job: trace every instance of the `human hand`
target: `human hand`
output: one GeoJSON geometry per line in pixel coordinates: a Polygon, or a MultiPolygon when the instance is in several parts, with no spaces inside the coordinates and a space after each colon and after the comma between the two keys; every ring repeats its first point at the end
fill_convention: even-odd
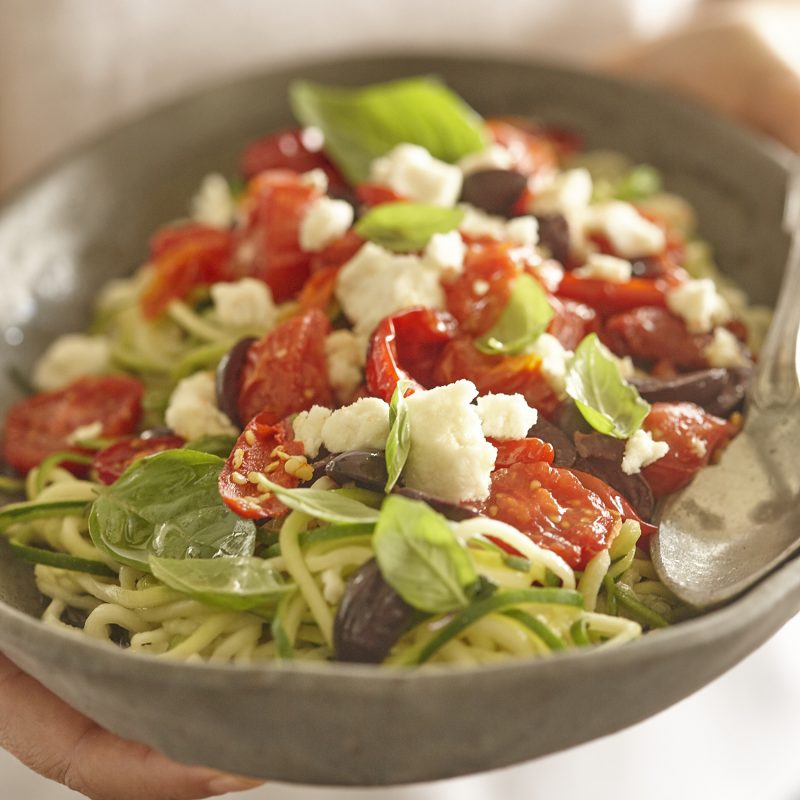
{"type": "Polygon", "coordinates": [[[683,30],[618,55],[603,65],[612,72],[680,91],[753,128],[772,136],[794,150],[800,151],[800,60],[797,45],[800,40],[800,9],[786,4],[753,3],[745,5],[722,4],[701,15],[683,30]]]}
{"type": "Polygon", "coordinates": [[[116,737],[70,707],[0,654],[0,744],[33,770],[95,800],[192,800],[254,788],[258,782],[204,768],[179,764],[143,745],[116,737]]]}

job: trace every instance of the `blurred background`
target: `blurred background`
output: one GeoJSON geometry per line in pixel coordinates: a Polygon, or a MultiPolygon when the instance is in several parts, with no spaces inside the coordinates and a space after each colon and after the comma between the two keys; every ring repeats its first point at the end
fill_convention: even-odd
{"type": "MultiPolygon", "coordinates": [[[[0,0],[0,196],[5,195],[36,171],[78,143],[184,93],[257,70],[343,54],[441,52],[556,61],[592,68],[615,68],[680,90],[800,146],[800,78],[800,36],[782,23],[787,12],[800,13],[797,2],[740,3],[735,0],[471,0],[338,0],[335,4],[319,0],[208,0],[202,4],[194,0],[0,0]],[[758,108],[742,105],[741,84],[731,64],[730,27],[745,19],[752,34],[738,40],[737,61],[779,64],[782,76],[792,78],[779,123],[760,117],[758,108]]],[[[758,652],[703,691],[643,724],[582,747],[504,771],[425,786],[384,790],[324,790],[273,785],[235,796],[247,800],[368,800],[469,800],[591,796],[597,800],[632,794],[653,800],[706,798],[784,800],[800,799],[800,770],[795,753],[800,736],[800,619],[795,619],[758,652]]],[[[65,800],[79,795],[40,779],[0,750],[0,797],[16,800],[65,800]]],[[[783,92],[789,84],[778,83],[748,88],[783,92]]]]}

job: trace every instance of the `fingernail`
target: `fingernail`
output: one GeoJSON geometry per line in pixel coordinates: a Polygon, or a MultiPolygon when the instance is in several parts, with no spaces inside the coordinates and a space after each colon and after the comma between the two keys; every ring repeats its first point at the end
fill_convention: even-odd
{"type": "Polygon", "coordinates": [[[256,788],[263,785],[264,781],[226,774],[222,774],[211,780],[208,785],[209,791],[215,795],[221,795],[229,793],[241,792],[256,788]]]}

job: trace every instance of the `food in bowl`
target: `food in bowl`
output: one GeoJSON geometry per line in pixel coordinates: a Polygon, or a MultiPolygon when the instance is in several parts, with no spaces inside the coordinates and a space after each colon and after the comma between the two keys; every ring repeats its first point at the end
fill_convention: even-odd
{"type": "Polygon", "coordinates": [[[296,658],[415,665],[431,662],[471,664],[545,655],[564,648],[617,645],[691,614],[656,578],[647,549],[656,500],[686,484],[735,434],[752,355],[746,343],[760,320],[732,288],[718,285],[707,247],[694,236],[691,206],[660,189],[657,171],[604,154],[581,154],[578,137],[525,119],[483,119],[436,81],[411,79],[356,90],[297,83],[291,97],[302,128],[273,134],[249,147],[242,158],[243,187],[209,175],[192,203],[192,217],[155,232],[149,261],[130,280],[111,282],[101,294],[91,330],[56,340],[32,371],[37,392],[15,404],[5,422],[4,453],[28,499],[0,509],[0,522],[18,556],[36,562],[36,584],[49,601],[43,620],[162,657],[243,662],[296,658]]]}

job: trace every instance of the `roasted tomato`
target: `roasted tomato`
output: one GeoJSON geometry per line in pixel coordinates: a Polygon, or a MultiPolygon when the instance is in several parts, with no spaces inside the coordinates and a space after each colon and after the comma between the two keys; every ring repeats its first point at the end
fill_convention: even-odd
{"type": "Polygon", "coordinates": [[[295,488],[304,480],[311,479],[312,469],[305,459],[303,443],[294,440],[291,425],[285,420],[276,425],[269,422],[269,414],[259,414],[250,421],[236,443],[220,474],[219,481],[220,495],[227,506],[237,514],[245,518],[258,519],[284,516],[289,510],[276,497],[248,479],[251,472],[263,473],[271,481],[287,488],[295,488]]]}
{"type": "Polygon", "coordinates": [[[344,181],[340,173],[321,150],[322,142],[309,141],[309,137],[301,128],[280,131],[257,140],[248,145],[241,158],[241,171],[248,180],[265,170],[284,169],[302,173],[319,168],[325,172],[332,186],[342,185],[344,181]]]}
{"type": "Polygon", "coordinates": [[[566,272],[556,293],[561,297],[568,298],[588,305],[603,315],[612,314],[643,306],[665,306],[666,292],[670,285],[663,279],[652,280],[640,278],[634,278],[624,283],[615,283],[593,278],[581,278],[570,272],[566,272]]]}
{"type": "Polygon", "coordinates": [[[490,516],[512,525],[524,533],[537,544],[558,554],[574,569],[583,569],[595,554],[606,548],[611,534],[618,522],[595,493],[589,490],[567,469],[550,467],[544,460],[533,463],[519,463],[493,472],[490,496],[484,506],[484,511],[490,516]]]}
{"type": "Polygon", "coordinates": [[[555,314],[548,327],[548,332],[558,340],[565,349],[574,351],[585,336],[593,332],[598,332],[600,325],[597,313],[587,305],[569,299],[552,296],[548,300],[555,314]]]}
{"type": "MultiPolygon", "coordinates": [[[[102,423],[101,437],[126,436],[134,431],[141,416],[142,384],[134,378],[121,376],[102,377],[82,377],[60,390],[33,395],[18,402],[10,410],[6,418],[3,446],[3,455],[6,462],[23,474],[36,466],[47,456],[58,451],[86,452],[67,441],[77,428],[97,422],[102,423]]],[[[76,471],[83,471],[83,467],[76,467],[76,471]]]]}
{"type": "Polygon", "coordinates": [[[553,142],[544,129],[528,120],[510,119],[489,119],[486,123],[487,130],[492,140],[507,149],[510,155],[513,169],[536,179],[548,177],[554,173],[558,165],[558,152],[553,142]]]}
{"type": "Polygon", "coordinates": [[[434,369],[445,346],[453,337],[456,326],[455,321],[449,314],[431,309],[419,307],[405,310],[384,319],[376,328],[370,340],[365,373],[367,385],[371,394],[389,402],[399,380],[412,380],[416,389],[432,386],[434,369]]]}
{"type": "Polygon", "coordinates": [[[498,450],[495,465],[495,469],[505,468],[517,463],[532,463],[541,461],[551,465],[555,455],[553,445],[535,437],[530,438],[507,440],[498,440],[491,438],[487,439],[498,450]]]}
{"type": "Polygon", "coordinates": [[[299,307],[304,311],[311,309],[319,309],[327,314],[333,303],[336,280],[341,267],[335,266],[329,266],[311,275],[298,296],[299,307]]]}
{"type": "Polygon", "coordinates": [[[559,405],[559,401],[541,371],[541,359],[534,355],[505,356],[484,354],[476,349],[471,338],[460,336],[455,338],[445,346],[433,375],[434,385],[445,385],[460,379],[471,380],[476,386],[480,394],[495,393],[522,394],[528,403],[547,417],[552,417],[559,405]]]}
{"type": "Polygon", "coordinates": [[[151,271],[140,298],[140,304],[143,314],[149,318],[154,318],[163,312],[172,301],[185,298],[195,287],[235,279],[237,275],[232,259],[234,238],[231,231],[191,223],[186,225],[171,226],[158,232],[151,241],[151,271]]]}
{"type": "Polygon", "coordinates": [[[708,463],[715,453],[729,441],[736,432],[736,425],[712,415],[693,403],[683,402],[679,403],[654,403],[643,427],[650,432],[654,439],[667,442],[670,446],[667,454],[643,469],[642,473],[649,483],[655,496],[662,496],[673,492],[689,483],[694,474],[708,463]]]}
{"type": "Polygon", "coordinates": [[[356,185],[355,189],[357,198],[363,206],[369,208],[383,204],[403,201],[407,199],[387,186],[375,183],[367,182],[363,182],[356,185]]]}
{"type": "Polygon", "coordinates": [[[310,274],[312,255],[301,249],[299,241],[299,226],[311,203],[320,196],[319,190],[305,182],[296,173],[285,170],[268,170],[256,176],[248,185],[244,206],[248,219],[237,250],[237,258],[245,262],[241,269],[268,283],[276,302],[282,302],[292,298],[300,291],[310,274]]]}
{"type": "Polygon", "coordinates": [[[691,334],[682,320],[665,309],[651,306],[634,309],[611,317],[606,322],[603,333],[603,340],[617,355],[652,361],[667,361],[679,367],[690,370],[707,368],[709,364],[704,351],[712,339],[711,334],[691,334]]]}
{"type": "Polygon", "coordinates": [[[330,326],[326,315],[318,309],[311,309],[283,322],[250,347],[242,373],[238,404],[240,419],[247,421],[259,413],[263,422],[274,424],[291,414],[308,409],[313,405],[332,406],[333,396],[328,377],[324,345],[330,326]]]}
{"type": "Polygon", "coordinates": [[[354,256],[363,245],[365,240],[351,228],[343,237],[333,242],[318,252],[312,255],[311,268],[312,273],[332,267],[341,267],[354,256]]]}
{"type": "Polygon", "coordinates": [[[145,437],[134,436],[123,439],[107,447],[96,454],[92,463],[92,469],[100,482],[107,485],[115,482],[134,461],[164,451],[183,447],[184,441],[181,437],[172,435],[145,437]]]}

